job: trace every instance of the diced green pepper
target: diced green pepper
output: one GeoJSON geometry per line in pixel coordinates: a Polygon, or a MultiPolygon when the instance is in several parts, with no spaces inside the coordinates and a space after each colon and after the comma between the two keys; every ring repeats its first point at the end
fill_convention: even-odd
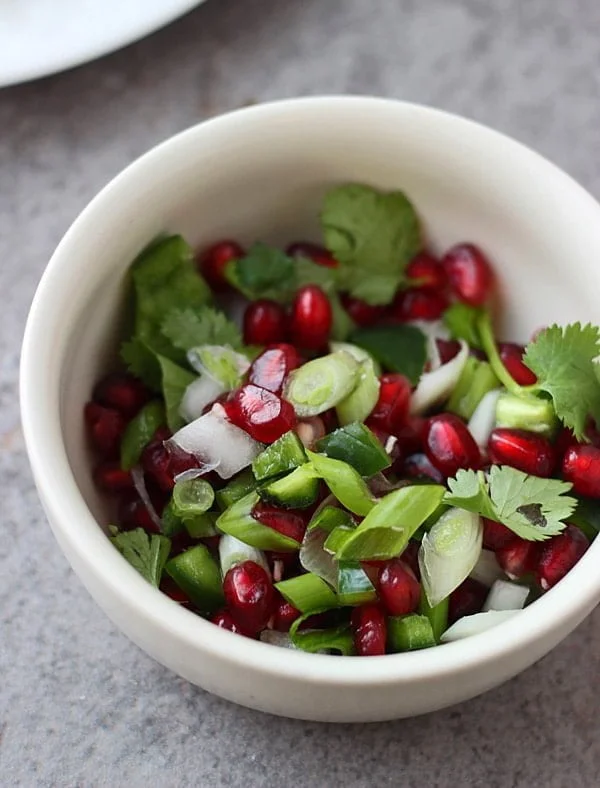
{"type": "Polygon", "coordinates": [[[348,509],[357,515],[364,516],[374,507],[375,501],[369,489],[363,479],[353,467],[342,461],[309,451],[307,451],[307,456],[318,474],[325,482],[335,497],[348,509]]]}
{"type": "Polygon", "coordinates": [[[376,590],[359,562],[340,562],[338,566],[338,579],[337,588],[338,598],[340,605],[345,605],[354,606],[373,601],[377,598],[376,590]]]}
{"type": "Polygon", "coordinates": [[[251,492],[231,506],[219,516],[216,525],[221,532],[227,533],[245,543],[263,550],[269,550],[285,552],[299,550],[300,546],[298,542],[259,522],[252,515],[252,511],[260,499],[257,492],[251,492]]]}
{"type": "Polygon", "coordinates": [[[389,617],[387,633],[389,650],[393,652],[402,652],[427,648],[435,646],[436,642],[430,621],[427,616],[414,614],[400,617],[389,617]]]}
{"type": "Polygon", "coordinates": [[[256,482],[252,473],[248,468],[239,473],[224,487],[216,492],[216,501],[219,508],[223,511],[254,490],[256,486],[256,482]]]}
{"type": "Polygon", "coordinates": [[[290,509],[301,509],[312,505],[317,499],[319,491],[319,479],[311,463],[305,463],[284,477],[260,486],[258,490],[260,498],[274,505],[290,509]]]}
{"type": "Polygon", "coordinates": [[[252,462],[252,471],[256,480],[261,481],[280,475],[293,470],[307,461],[304,446],[295,432],[288,431],[272,444],[266,447],[252,462]]]}
{"type": "Polygon", "coordinates": [[[224,600],[220,568],[205,545],[197,545],[167,561],[165,569],[175,582],[201,611],[207,613],[213,612],[224,604],[224,600]]]}
{"type": "Polygon", "coordinates": [[[369,477],[391,465],[390,459],[381,443],[375,436],[371,430],[362,423],[354,422],[333,431],[319,440],[316,445],[319,452],[323,452],[329,457],[348,463],[363,477],[369,477]]]}

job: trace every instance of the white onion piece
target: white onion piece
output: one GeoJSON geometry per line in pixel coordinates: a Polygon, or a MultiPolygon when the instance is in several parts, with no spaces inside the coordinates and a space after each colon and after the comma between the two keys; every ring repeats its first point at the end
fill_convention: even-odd
{"type": "Polygon", "coordinates": [[[496,421],[496,404],[503,389],[495,389],[486,393],[480,401],[474,411],[467,425],[471,434],[480,448],[486,447],[491,433],[495,427],[496,421]]]}
{"type": "Polygon", "coordinates": [[[177,483],[195,479],[200,477],[216,469],[219,463],[213,463],[212,465],[204,464],[200,467],[187,469],[179,473],[173,477],[175,483],[177,483]]]}
{"type": "Polygon", "coordinates": [[[426,411],[435,405],[439,405],[449,397],[456,386],[469,356],[469,349],[468,344],[461,340],[460,349],[456,356],[446,363],[431,371],[423,373],[416,388],[411,397],[411,403],[410,410],[412,415],[418,415],[426,411]]]}
{"type": "Polygon", "coordinates": [[[491,587],[496,581],[507,577],[498,563],[494,552],[486,549],[482,549],[479,557],[469,576],[470,577],[488,587],[491,587]]]}
{"type": "Polygon", "coordinates": [[[264,448],[262,444],[254,440],[243,430],[226,420],[224,409],[216,403],[210,411],[179,430],[165,444],[169,450],[182,450],[194,456],[207,465],[212,465],[222,479],[229,479],[236,473],[250,465],[252,461],[264,448]]]}
{"type": "Polygon", "coordinates": [[[440,640],[443,644],[459,640],[479,634],[511,618],[519,612],[518,610],[505,610],[499,611],[493,610],[463,617],[457,621],[442,634],[440,640]]]}
{"type": "Polygon", "coordinates": [[[430,605],[434,606],[446,598],[469,576],[479,557],[482,545],[483,529],[480,517],[476,514],[454,507],[444,513],[431,529],[423,537],[418,557],[423,587],[430,605]]]}
{"type": "Polygon", "coordinates": [[[135,466],[131,471],[131,475],[134,486],[140,498],[144,504],[149,514],[152,521],[161,533],[162,530],[162,525],[161,520],[154,507],[149,496],[145,483],[144,474],[142,468],[139,466],[135,466]]]}
{"type": "Polygon", "coordinates": [[[256,548],[246,544],[240,540],[228,534],[223,534],[219,541],[219,558],[223,577],[232,567],[245,561],[251,561],[263,567],[270,577],[270,569],[264,553],[256,548]]]}
{"type": "Polygon", "coordinates": [[[188,423],[200,417],[207,405],[214,401],[225,391],[225,387],[208,375],[202,375],[186,387],[180,406],[180,414],[188,423]]]}
{"type": "Polygon", "coordinates": [[[260,634],[259,638],[261,642],[267,643],[274,646],[290,649],[296,649],[292,642],[288,633],[271,630],[263,630],[260,634]]]}
{"type": "Polygon", "coordinates": [[[496,580],[492,586],[482,608],[484,612],[492,610],[496,611],[519,610],[523,608],[530,592],[529,587],[504,580],[496,580]]]}
{"type": "Polygon", "coordinates": [[[328,534],[320,528],[315,528],[306,531],[299,553],[299,559],[302,566],[305,570],[318,576],[330,584],[333,588],[337,588],[337,566],[332,555],[325,551],[323,545],[327,538],[328,534]]]}
{"type": "Polygon", "coordinates": [[[441,360],[436,341],[436,339],[450,339],[450,334],[444,323],[440,320],[436,321],[414,320],[409,322],[409,324],[421,330],[426,337],[427,342],[426,345],[427,358],[431,370],[434,370],[441,366],[441,360]]]}

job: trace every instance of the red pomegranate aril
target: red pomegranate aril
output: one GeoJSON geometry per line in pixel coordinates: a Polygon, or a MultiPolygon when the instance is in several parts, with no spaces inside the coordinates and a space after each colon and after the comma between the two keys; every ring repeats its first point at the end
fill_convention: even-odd
{"type": "Polygon", "coordinates": [[[219,610],[212,615],[209,620],[217,626],[226,630],[239,634],[246,635],[246,633],[236,622],[233,616],[226,610],[219,610]]]}
{"type": "Polygon", "coordinates": [[[501,523],[496,522],[487,518],[483,518],[483,544],[484,548],[494,551],[498,550],[507,546],[518,539],[515,533],[501,523]]]}
{"type": "Polygon", "coordinates": [[[273,587],[269,576],[263,567],[252,561],[246,561],[229,569],[223,580],[223,589],[228,610],[238,626],[249,633],[256,634],[264,628],[272,615],[275,600],[273,587]]]}
{"type": "Polygon", "coordinates": [[[293,623],[301,614],[301,612],[280,596],[279,597],[276,602],[276,606],[273,621],[273,628],[278,631],[283,632],[288,632],[293,623]]]}
{"type": "Polygon", "coordinates": [[[426,454],[433,465],[446,477],[455,476],[457,471],[462,468],[478,468],[481,462],[480,451],[474,439],[465,425],[457,415],[447,413],[430,418],[426,427],[424,446],[426,454]]]}
{"type": "Polygon", "coordinates": [[[377,656],[385,654],[387,634],[387,625],[386,618],[382,610],[376,604],[368,604],[354,608],[351,617],[351,625],[354,635],[354,643],[356,651],[359,656],[377,656]]]}
{"type": "Polygon", "coordinates": [[[418,561],[418,556],[420,545],[418,541],[411,540],[405,549],[402,553],[401,558],[402,562],[408,566],[413,573],[416,579],[420,582],[420,569],[418,561]]]}
{"type": "Polygon", "coordinates": [[[562,474],[564,479],[573,484],[573,491],[580,495],[595,498],[600,498],[600,449],[592,445],[575,445],[568,448],[564,455],[562,463],[562,474]]]}
{"type": "Polygon", "coordinates": [[[287,332],[287,320],[285,312],[282,306],[274,301],[267,299],[260,299],[249,304],[244,314],[243,325],[244,342],[248,345],[267,345],[284,342],[287,332]]]}
{"type": "Polygon", "coordinates": [[[174,601],[180,604],[185,605],[190,604],[190,599],[169,576],[162,578],[160,585],[160,590],[174,601]]]}
{"type": "Polygon", "coordinates": [[[229,420],[234,424],[248,433],[251,437],[260,442],[269,444],[274,442],[286,432],[295,428],[297,420],[293,406],[274,393],[258,386],[251,384],[246,384],[234,392],[230,399],[222,404],[229,420]]]}
{"type": "Polygon", "coordinates": [[[143,383],[131,375],[124,373],[117,373],[106,376],[95,386],[93,394],[94,401],[107,408],[111,408],[122,414],[125,418],[129,419],[136,415],[141,408],[150,398],[150,393],[143,383]]]}
{"type": "Polygon", "coordinates": [[[379,571],[378,582],[378,593],[382,604],[388,613],[395,616],[407,615],[414,612],[419,604],[420,592],[420,585],[410,568],[401,559],[395,558],[386,563],[379,571]]]}
{"type": "Polygon", "coordinates": [[[411,260],[406,269],[406,274],[409,279],[414,280],[418,280],[418,284],[414,283],[416,287],[424,287],[431,288],[435,290],[443,290],[447,285],[447,275],[440,261],[429,253],[423,252],[418,254],[411,260]]]}
{"type": "Polygon", "coordinates": [[[540,543],[531,541],[524,540],[519,537],[515,536],[515,538],[507,545],[496,550],[496,560],[505,573],[512,579],[517,579],[534,570],[536,566],[540,547],[540,543]]]}
{"type": "Polygon", "coordinates": [[[338,262],[328,250],[321,246],[310,242],[294,242],[287,247],[286,254],[292,257],[302,257],[307,258],[313,262],[324,267],[335,268],[338,266],[338,262]]]}
{"type": "Polygon", "coordinates": [[[436,343],[437,348],[440,358],[441,364],[445,364],[452,360],[460,351],[460,343],[454,340],[447,340],[437,338],[436,343]]]}
{"type": "Polygon", "coordinates": [[[499,354],[503,364],[513,379],[520,385],[526,386],[535,384],[537,381],[537,377],[523,362],[524,347],[514,343],[500,343],[498,347],[499,354]]]}
{"type": "Polygon", "coordinates": [[[445,479],[444,475],[433,465],[425,454],[421,453],[414,453],[406,458],[402,464],[401,475],[405,475],[411,478],[428,478],[437,483],[443,483],[445,479]]]}
{"type": "Polygon", "coordinates": [[[133,480],[130,472],[122,469],[119,462],[115,461],[106,461],[97,466],[92,474],[96,485],[108,492],[113,493],[118,493],[127,490],[134,489],[133,480]]]}
{"type": "Polygon", "coordinates": [[[237,242],[229,240],[224,240],[213,245],[200,254],[198,258],[200,270],[203,275],[212,288],[216,290],[222,290],[227,288],[227,281],[225,275],[225,269],[228,263],[245,255],[245,251],[237,242]]]}
{"type": "Polygon", "coordinates": [[[252,512],[252,517],[259,522],[288,537],[300,543],[301,543],[306,530],[307,524],[303,516],[293,511],[287,511],[259,502],[254,508],[252,512]]]}
{"type": "Polygon", "coordinates": [[[142,453],[140,461],[142,467],[144,471],[158,486],[162,491],[167,492],[173,489],[174,483],[173,473],[171,469],[171,456],[168,451],[160,440],[154,440],[145,447],[142,453]]]}
{"type": "Polygon", "coordinates": [[[297,291],[291,310],[291,331],[294,343],[300,347],[314,350],[318,350],[326,344],[330,335],[333,319],[333,314],[331,304],[325,292],[319,287],[315,285],[308,285],[297,291]]]}
{"type": "Polygon", "coordinates": [[[409,414],[410,399],[412,388],[410,381],[404,375],[390,373],[380,376],[380,388],[378,400],[369,417],[368,421],[394,435],[406,425],[409,414]]]}
{"type": "Polygon", "coordinates": [[[541,588],[545,591],[557,584],[580,559],[589,547],[589,541],[580,529],[568,523],[563,532],[547,541],[542,543],[536,570],[536,578],[541,588]]]}
{"type": "Polygon", "coordinates": [[[105,457],[116,457],[119,453],[121,439],[127,425],[126,421],[122,414],[113,409],[105,407],[94,402],[88,402],[84,409],[84,417],[90,439],[95,449],[105,457]]]}
{"type": "Polygon", "coordinates": [[[481,611],[489,590],[485,585],[471,578],[466,578],[450,595],[448,605],[448,625],[452,624],[462,617],[475,614],[481,611]]]}
{"type": "Polygon", "coordinates": [[[125,530],[140,528],[152,533],[158,533],[159,529],[153,520],[144,503],[137,495],[125,494],[119,502],[118,511],[118,521],[120,529],[125,530]]]}
{"type": "Polygon", "coordinates": [[[445,296],[436,289],[422,287],[424,288],[410,288],[400,292],[395,298],[390,310],[392,319],[401,322],[416,320],[433,321],[439,319],[448,306],[448,302],[445,296]]]}
{"type": "Polygon", "coordinates": [[[498,428],[491,432],[487,447],[490,463],[508,465],[530,475],[541,477],[549,477],[552,473],[556,460],[554,448],[545,438],[535,433],[520,429],[498,428]]]}
{"type": "Polygon", "coordinates": [[[275,393],[281,393],[287,375],[301,364],[302,360],[296,348],[290,344],[282,343],[269,347],[254,360],[249,370],[249,382],[275,393]]]}
{"type": "Polygon", "coordinates": [[[492,267],[484,254],[476,245],[464,243],[452,247],[443,258],[442,263],[448,278],[451,289],[459,300],[472,306],[482,306],[487,302],[492,292],[494,284],[494,277],[492,267]]]}
{"type": "Polygon", "coordinates": [[[343,293],[341,297],[342,304],[351,318],[357,325],[362,327],[371,325],[383,317],[385,310],[385,306],[374,305],[370,305],[363,301],[343,293]]]}

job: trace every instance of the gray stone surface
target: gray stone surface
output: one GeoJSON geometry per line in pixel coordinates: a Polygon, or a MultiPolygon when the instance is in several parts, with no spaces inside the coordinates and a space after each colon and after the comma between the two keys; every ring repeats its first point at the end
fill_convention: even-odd
{"type": "Polygon", "coordinates": [[[0,452],[2,537],[0,547],[0,784],[8,786],[378,786],[593,786],[599,784],[600,746],[599,690],[600,612],[594,615],[546,659],[507,685],[465,705],[418,719],[366,726],[333,726],[281,720],[233,706],[196,689],[154,663],[117,632],[80,587],[51,536],[32,485],[19,426],[16,388],[19,345],[28,305],[48,257],[71,221],[99,188],[133,158],[172,133],[209,116],[258,100],[319,93],[371,93],[419,101],[462,113],[506,131],[555,160],[596,194],[600,194],[600,5],[594,0],[426,0],[287,0],[212,0],[185,18],[144,41],[79,70],[0,92],[0,286],[3,302],[0,324],[0,452]]]}

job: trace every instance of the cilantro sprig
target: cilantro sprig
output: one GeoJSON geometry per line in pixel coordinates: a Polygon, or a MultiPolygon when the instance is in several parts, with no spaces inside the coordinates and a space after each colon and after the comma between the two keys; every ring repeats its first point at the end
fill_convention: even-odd
{"type": "Polygon", "coordinates": [[[163,333],[175,347],[186,352],[195,347],[206,345],[228,345],[235,349],[240,348],[243,344],[239,328],[221,311],[205,305],[200,309],[184,308],[186,309],[177,308],[170,310],[164,318],[161,327],[163,333]]]}
{"type": "Polygon", "coordinates": [[[464,509],[501,523],[525,540],[542,541],[558,534],[566,527],[566,521],[575,510],[578,501],[574,498],[565,494],[573,488],[570,483],[559,480],[530,476],[509,466],[492,466],[487,477],[482,471],[459,470],[455,479],[448,480],[449,491],[444,497],[444,503],[464,509]]]}
{"type": "Polygon", "coordinates": [[[149,536],[141,527],[131,531],[117,533],[111,537],[111,541],[127,561],[150,583],[155,587],[159,587],[164,567],[169,555],[171,544],[170,539],[162,535],[154,534],[149,536]]]}

